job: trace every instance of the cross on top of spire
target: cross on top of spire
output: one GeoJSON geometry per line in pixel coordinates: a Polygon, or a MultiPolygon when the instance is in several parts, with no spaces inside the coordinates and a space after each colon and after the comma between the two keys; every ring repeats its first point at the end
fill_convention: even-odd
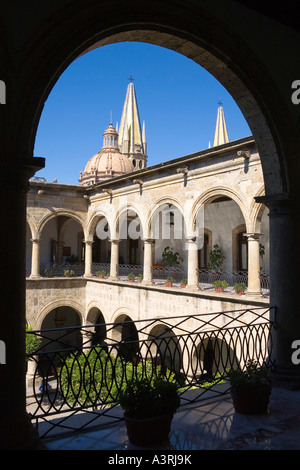
{"type": "Polygon", "coordinates": [[[130,82],[131,84],[134,80],[134,77],[133,79],[132,74],[128,79],[130,82]]]}
{"type": "Polygon", "coordinates": [[[223,106],[221,105],[223,104],[221,100],[218,101],[219,106],[223,106]]]}

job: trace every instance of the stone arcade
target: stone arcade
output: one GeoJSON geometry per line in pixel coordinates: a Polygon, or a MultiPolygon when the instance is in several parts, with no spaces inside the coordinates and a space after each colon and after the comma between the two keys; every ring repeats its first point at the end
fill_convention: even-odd
{"type": "MultiPolygon", "coordinates": [[[[48,327],[71,325],[75,314],[80,325],[95,322],[95,308],[103,322],[113,323],[125,316],[134,321],[141,318],[163,317],[181,313],[197,314],[202,311],[219,311],[226,304],[228,309],[250,304],[263,305],[267,303],[268,286],[261,286],[262,271],[268,278],[268,220],[266,207],[255,202],[255,197],[265,194],[260,158],[253,138],[249,137],[229,143],[223,107],[219,105],[213,148],[153,166],[131,164],[143,153],[143,143],[134,85],[129,83],[121,122],[128,130],[136,127],[130,147],[137,150],[129,156],[119,151],[125,146],[111,123],[105,132],[102,150],[89,160],[77,186],[31,180],[27,203],[27,293],[26,318],[33,329],[42,329],[46,323],[48,327]],[[225,257],[223,271],[225,276],[234,272],[245,276],[248,287],[246,296],[237,302],[231,287],[223,296],[215,296],[207,279],[205,289],[200,290],[201,276],[208,268],[209,254],[215,244],[220,245],[225,257]],[[174,290],[166,290],[162,281],[154,277],[165,277],[162,253],[169,246],[179,253],[180,263],[177,278],[177,289],[181,278],[187,278],[187,287],[182,295],[171,296],[174,290]],[[128,274],[132,269],[144,278],[137,288],[130,288],[123,273],[126,268],[128,274]],[[70,282],[62,278],[62,271],[71,256],[78,262],[70,266],[76,276],[70,282]],[[107,270],[106,279],[100,281],[95,274],[101,267],[107,270]],[[187,292],[200,294],[187,308],[187,292]],[[260,259],[260,245],[265,247],[264,259],[260,259]],[[47,315],[52,315],[52,323],[46,320],[47,315]],[[127,105],[128,100],[135,103],[135,107],[127,105]]],[[[122,130],[122,135],[129,135],[122,130]]]]}

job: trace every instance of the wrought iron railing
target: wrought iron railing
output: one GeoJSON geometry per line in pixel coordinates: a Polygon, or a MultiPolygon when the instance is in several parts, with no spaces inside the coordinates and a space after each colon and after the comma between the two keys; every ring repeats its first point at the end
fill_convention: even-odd
{"type": "Polygon", "coordinates": [[[247,272],[243,271],[231,271],[233,272],[226,271],[222,271],[214,272],[204,268],[200,268],[198,271],[199,283],[200,286],[203,290],[211,288],[215,280],[225,280],[228,285],[228,289],[232,289],[235,283],[244,283],[247,287],[248,281],[248,276],[247,272]]]}
{"type": "Polygon", "coordinates": [[[68,263],[66,264],[42,264],[40,267],[40,272],[41,276],[46,277],[67,277],[65,276],[75,277],[84,276],[85,267],[84,263],[68,263]]]}
{"type": "MultiPolygon", "coordinates": [[[[218,279],[226,281],[228,285],[225,289],[225,293],[231,293],[235,290],[233,287],[235,283],[244,283],[247,287],[248,283],[248,273],[245,271],[223,271],[216,273],[204,268],[198,269],[199,289],[203,291],[213,290],[213,282],[218,279]]],[[[175,284],[180,284],[183,279],[187,279],[187,269],[184,267],[168,267],[160,265],[152,265],[152,274],[154,283],[159,286],[164,284],[168,277],[172,277],[175,284]]],[[[70,271],[73,277],[83,276],[85,269],[84,264],[80,263],[63,265],[46,264],[40,265],[40,272],[43,277],[61,277],[66,276],[65,272],[70,271]]],[[[143,265],[120,264],[118,268],[118,275],[121,281],[127,281],[130,273],[134,275],[136,280],[142,279],[143,273],[143,265]]],[[[92,263],[92,275],[97,276],[98,271],[105,271],[105,277],[108,278],[110,274],[110,263],[92,263]]],[[[266,296],[269,294],[269,275],[266,273],[260,273],[261,293],[266,296]]],[[[30,266],[26,266],[26,277],[30,277],[30,266]]]]}
{"type": "Polygon", "coordinates": [[[273,308],[261,308],[165,318],[158,318],[109,324],[93,325],[26,332],[39,339],[40,343],[34,353],[27,357],[28,363],[28,413],[39,428],[41,437],[50,437],[109,424],[122,419],[122,414],[118,405],[119,393],[129,379],[138,375],[151,377],[161,372],[169,379],[176,377],[181,399],[181,405],[196,403],[209,397],[220,396],[229,392],[228,370],[238,366],[242,367],[250,359],[255,359],[260,363],[272,368],[272,329],[275,321],[269,317],[273,308]]]}

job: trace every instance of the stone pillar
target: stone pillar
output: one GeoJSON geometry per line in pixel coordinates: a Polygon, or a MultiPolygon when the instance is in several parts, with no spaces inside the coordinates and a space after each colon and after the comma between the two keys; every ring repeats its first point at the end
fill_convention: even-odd
{"type": "Polygon", "coordinates": [[[111,240],[111,252],[110,271],[110,275],[109,279],[113,280],[117,280],[118,278],[119,257],[119,240],[117,239],[113,239],[115,240],[111,240]]]}
{"type": "Polygon", "coordinates": [[[248,233],[244,235],[248,238],[248,282],[247,295],[256,296],[261,296],[260,273],[260,261],[259,246],[259,242],[261,234],[257,233],[248,233]]]}
{"type": "Polygon", "coordinates": [[[62,265],[63,263],[63,252],[64,242],[60,241],[58,241],[57,244],[57,258],[56,262],[58,265],[62,265]]]}
{"type": "Polygon", "coordinates": [[[0,364],[0,449],[4,450],[23,449],[34,449],[40,442],[38,436],[34,429],[26,412],[26,372],[25,349],[25,323],[26,255],[26,212],[28,180],[38,170],[44,166],[44,159],[35,158],[29,159],[11,156],[11,158],[1,158],[0,188],[1,212],[1,221],[3,228],[1,232],[0,257],[3,266],[11,266],[12,270],[7,270],[1,281],[0,334],[0,340],[5,344],[6,357],[5,362],[0,364]],[[7,239],[12,243],[13,249],[7,249],[7,239]]]}
{"type": "Polygon", "coordinates": [[[187,237],[188,249],[188,283],[186,287],[186,289],[197,291],[199,290],[198,283],[199,283],[198,268],[198,245],[196,241],[196,237],[189,237],[188,239],[187,237]]]}
{"type": "Polygon", "coordinates": [[[92,249],[93,241],[85,241],[85,272],[84,277],[91,277],[92,275],[92,249]]]}
{"type": "Polygon", "coordinates": [[[274,308],[272,319],[276,321],[276,329],[272,332],[275,364],[274,379],[281,385],[289,387],[300,387],[300,364],[295,364],[292,360],[293,350],[292,345],[295,340],[300,341],[300,329],[298,272],[299,266],[299,244],[297,226],[297,217],[299,217],[293,203],[289,200],[282,197],[261,197],[255,199],[266,205],[269,210],[270,232],[270,306],[274,308]]]}
{"type": "Polygon", "coordinates": [[[32,252],[31,269],[31,273],[30,278],[35,279],[39,278],[41,277],[40,272],[40,240],[38,239],[32,239],[32,252]]]}
{"type": "Polygon", "coordinates": [[[92,347],[92,341],[93,333],[91,328],[83,328],[81,331],[82,336],[82,340],[83,348],[84,350],[88,349],[92,347]]]}
{"type": "Polygon", "coordinates": [[[144,242],[144,257],[143,276],[143,280],[142,284],[145,285],[151,285],[153,284],[152,271],[152,255],[154,239],[145,239],[144,242]]]}

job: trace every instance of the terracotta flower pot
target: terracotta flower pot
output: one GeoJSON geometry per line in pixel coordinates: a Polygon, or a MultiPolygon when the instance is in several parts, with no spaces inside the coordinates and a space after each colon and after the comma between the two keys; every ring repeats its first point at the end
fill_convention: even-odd
{"type": "Polygon", "coordinates": [[[165,285],[167,287],[172,287],[173,283],[172,285],[172,282],[166,282],[165,285]]]}
{"type": "Polygon", "coordinates": [[[242,414],[252,415],[257,414],[262,414],[268,412],[268,406],[271,393],[271,387],[267,386],[259,390],[255,390],[237,391],[231,390],[231,394],[235,411],[242,414]]]}
{"type": "Polygon", "coordinates": [[[173,414],[149,418],[131,418],[124,414],[124,418],[127,430],[128,437],[130,442],[135,445],[140,446],[144,446],[162,443],[168,439],[171,428],[171,423],[173,418],[173,414]]]}
{"type": "Polygon", "coordinates": [[[222,287],[218,287],[214,289],[216,290],[214,291],[219,292],[224,292],[224,288],[222,287]]]}

